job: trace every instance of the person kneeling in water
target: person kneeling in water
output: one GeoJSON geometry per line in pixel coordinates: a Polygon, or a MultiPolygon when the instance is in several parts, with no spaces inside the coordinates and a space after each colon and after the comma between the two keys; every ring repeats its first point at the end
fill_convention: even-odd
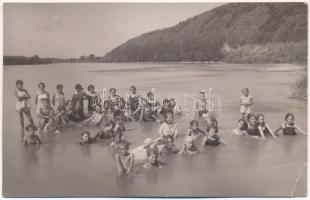
{"type": "Polygon", "coordinates": [[[199,149],[198,151],[196,144],[195,146],[194,139],[190,136],[186,136],[184,140],[185,140],[185,142],[182,147],[181,152],[180,150],[179,155],[186,154],[190,155],[197,154],[199,153],[199,149]]]}
{"type": "Polygon", "coordinates": [[[115,160],[117,167],[118,173],[119,175],[128,174],[133,170],[134,162],[134,154],[128,152],[130,143],[126,141],[122,141],[124,142],[121,142],[119,151],[115,155],[115,160]]]}

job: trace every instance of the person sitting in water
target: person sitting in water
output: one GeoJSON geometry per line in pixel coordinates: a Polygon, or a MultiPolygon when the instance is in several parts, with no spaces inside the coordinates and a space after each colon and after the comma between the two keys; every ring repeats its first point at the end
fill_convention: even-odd
{"type": "Polygon", "coordinates": [[[56,126],[60,128],[61,127],[66,127],[72,125],[72,124],[68,116],[68,113],[65,106],[59,106],[57,109],[57,110],[54,115],[54,119],[56,126]]]}
{"type": "Polygon", "coordinates": [[[183,145],[181,151],[180,149],[179,155],[191,155],[198,154],[199,152],[198,148],[197,147],[194,142],[193,138],[190,136],[186,136],[184,140],[185,141],[183,145]]]}
{"type": "Polygon", "coordinates": [[[133,115],[131,116],[137,120],[139,120],[140,116],[141,115],[137,115],[140,114],[136,112],[135,116],[133,113],[138,109],[141,96],[137,94],[136,87],[134,86],[130,86],[130,93],[128,97],[128,106],[130,110],[130,113],[133,115]]]}
{"type": "Polygon", "coordinates": [[[207,114],[208,112],[207,104],[208,104],[207,96],[203,90],[201,90],[199,94],[200,94],[200,98],[195,103],[195,119],[197,119],[201,117],[202,117],[203,114],[207,114]]]}
{"type": "Polygon", "coordinates": [[[92,115],[87,119],[81,122],[80,125],[83,126],[87,125],[100,126],[102,122],[103,122],[105,117],[105,113],[100,110],[98,110],[94,109],[93,111],[92,109],[92,115]]]}
{"type": "Polygon", "coordinates": [[[177,125],[178,124],[173,122],[173,114],[171,113],[166,113],[165,118],[165,120],[161,125],[159,129],[159,138],[164,138],[162,137],[170,135],[175,139],[176,139],[178,132],[177,125]]]}
{"type": "Polygon", "coordinates": [[[30,124],[25,127],[26,133],[24,138],[23,139],[23,143],[24,145],[33,144],[40,144],[42,143],[40,137],[36,134],[35,133],[36,129],[37,131],[36,127],[31,124],[30,124]]]}
{"type": "Polygon", "coordinates": [[[220,144],[227,144],[224,140],[220,138],[217,132],[218,128],[213,126],[209,128],[208,136],[205,136],[203,139],[203,140],[202,144],[208,146],[218,146],[220,144]]]}
{"type": "Polygon", "coordinates": [[[69,120],[75,122],[77,122],[81,120],[80,116],[73,107],[72,101],[70,100],[69,99],[66,103],[66,114],[69,120]]]}
{"type": "Polygon", "coordinates": [[[218,131],[218,122],[216,118],[216,116],[214,112],[210,112],[206,114],[204,113],[202,116],[202,117],[204,121],[203,121],[206,127],[206,132],[209,133],[211,127],[217,128],[216,129],[216,134],[218,131]]]}
{"type": "Polygon", "coordinates": [[[139,103],[137,108],[132,114],[136,120],[140,122],[145,121],[151,121],[151,118],[149,118],[149,107],[147,107],[147,99],[146,99],[142,97],[139,98],[139,103]]]}
{"type": "Polygon", "coordinates": [[[115,160],[117,168],[118,174],[121,175],[129,174],[132,172],[134,165],[134,158],[135,160],[134,154],[128,152],[130,143],[126,141],[122,141],[124,142],[121,142],[119,146],[120,146],[118,153],[115,154],[115,160]]]}
{"type": "Polygon", "coordinates": [[[238,127],[232,130],[232,134],[237,135],[248,135],[246,129],[247,131],[248,125],[247,127],[247,122],[243,119],[239,119],[238,122],[238,127]]]}
{"type": "Polygon", "coordinates": [[[76,84],[75,87],[75,91],[73,96],[72,97],[72,104],[74,112],[76,112],[78,114],[79,118],[79,120],[84,120],[86,117],[84,113],[84,100],[88,99],[87,98],[87,94],[85,93],[83,88],[81,84],[76,84]]]}
{"type": "Polygon", "coordinates": [[[263,114],[258,114],[256,115],[257,127],[259,132],[262,138],[265,140],[265,136],[267,135],[271,135],[274,138],[276,138],[275,134],[273,132],[268,124],[264,120],[265,118],[263,114]]]}
{"type": "Polygon", "coordinates": [[[95,110],[95,98],[100,95],[95,91],[95,86],[93,85],[89,85],[87,88],[87,90],[90,92],[87,94],[88,106],[88,113],[92,114],[95,110]]]}
{"type": "Polygon", "coordinates": [[[170,135],[163,137],[163,147],[160,149],[159,154],[169,154],[178,153],[178,151],[179,151],[177,146],[175,145],[174,141],[175,141],[173,137],[170,135]]]}
{"type": "Polygon", "coordinates": [[[159,114],[159,118],[161,123],[164,122],[165,118],[165,115],[168,113],[173,113],[173,109],[168,105],[170,105],[170,101],[168,99],[164,99],[163,102],[163,104],[160,109],[159,114]]]}
{"type": "Polygon", "coordinates": [[[188,130],[186,135],[190,136],[195,140],[196,140],[203,137],[203,136],[207,136],[205,135],[207,134],[198,127],[199,125],[198,121],[196,120],[191,120],[190,123],[190,128],[188,130]]]}
{"type": "Polygon", "coordinates": [[[176,102],[174,98],[170,98],[169,101],[169,106],[173,111],[174,114],[181,115],[182,113],[182,109],[180,105],[176,102]]]}
{"type": "Polygon", "coordinates": [[[256,118],[256,115],[253,113],[251,113],[247,115],[247,131],[246,129],[247,135],[251,136],[255,136],[253,137],[257,138],[260,136],[261,136],[258,130],[258,126],[256,118]]]}
{"type": "Polygon", "coordinates": [[[115,125],[113,121],[110,121],[105,124],[105,127],[102,128],[97,134],[98,134],[100,139],[106,139],[113,138],[114,136],[114,129],[115,125]]]}
{"type": "Polygon", "coordinates": [[[125,130],[125,126],[124,128],[123,122],[120,115],[116,119],[115,126],[113,132],[112,141],[110,145],[111,146],[117,147],[117,146],[123,139],[123,133],[125,130]]]}
{"type": "Polygon", "coordinates": [[[281,125],[275,132],[275,134],[279,134],[277,133],[282,130],[284,136],[285,135],[297,135],[297,132],[299,132],[303,134],[304,135],[306,135],[306,132],[302,129],[295,123],[294,122],[295,117],[294,116],[292,113],[287,113],[285,116],[284,121],[281,125]]]}

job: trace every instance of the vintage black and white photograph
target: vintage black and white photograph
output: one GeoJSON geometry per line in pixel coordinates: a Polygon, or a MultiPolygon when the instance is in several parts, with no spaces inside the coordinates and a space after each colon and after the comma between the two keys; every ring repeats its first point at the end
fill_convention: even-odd
{"type": "Polygon", "coordinates": [[[2,163],[3,169],[2,192],[4,197],[303,197],[307,196],[307,110],[308,6],[306,2],[226,2],[110,2],[80,3],[76,2],[40,3],[3,3],[3,10],[3,158],[2,163]]]}

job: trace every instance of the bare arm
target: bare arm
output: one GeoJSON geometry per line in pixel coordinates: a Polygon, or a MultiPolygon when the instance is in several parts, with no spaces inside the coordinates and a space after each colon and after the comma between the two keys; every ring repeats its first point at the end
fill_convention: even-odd
{"type": "Polygon", "coordinates": [[[276,138],[276,136],[273,132],[268,124],[266,124],[266,128],[268,129],[270,133],[273,137],[274,138],[276,138]]]}
{"type": "Polygon", "coordinates": [[[129,156],[130,156],[129,164],[127,170],[126,169],[126,174],[128,174],[133,170],[134,162],[134,154],[131,153],[129,156]]]}
{"type": "Polygon", "coordinates": [[[183,144],[181,149],[178,154],[181,155],[183,154],[186,149],[186,148],[185,144],[183,144]]]}
{"type": "Polygon", "coordinates": [[[278,135],[278,132],[281,130],[283,130],[282,124],[280,127],[276,129],[274,133],[276,134],[274,135],[278,135]]]}
{"type": "Polygon", "coordinates": [[[117,153],[115,156],[115,160],[118,172],[119,175],[123,174],[126,170],[124,168],[121,162],[120,155],[117,153]]]}
{"type": "Polygon", "coordinates": [[[38,105],[38,94],[36,94],[35,99],[35,104],[38,105]]]}
{"type": "Polygon", "coordinates": [[[261,127],[259,125],[258,129],[261,136],[263,140],[265,140],[265,136],[261,127]]]}
{"type": "Polygon", "coordinates": [[[306,132],[297,125],[295,125],[296,129],[304,135],[307,135],[306,132]]]}

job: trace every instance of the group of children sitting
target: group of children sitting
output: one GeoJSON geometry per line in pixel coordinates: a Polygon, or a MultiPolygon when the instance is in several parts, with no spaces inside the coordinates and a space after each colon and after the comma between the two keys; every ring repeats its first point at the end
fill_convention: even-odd
{"type": "MultiPolygon", "coordinates": [[[[199,154],[198,145],[205,145],[216,146],[222,144],[227,144],[218,134],[218,122],[216,118],[215,112],[208,110],[208,102],[207,95],[201,90],[200,97],[195,104],[195,115],[194,119],[190,121],[188,130],[184,139],[184,143],[180,148],[175,144],[178,134],[177,123],[174,122],[174,116],[183,114],[181,107],[173,98],[165,99],[161,102],[156,99],[153,92],[148,92],[146,97],[137,94],[135,85],[130,87],[130,93],[126,99],[116,94],[116,89],[112,87],[109,91],[109,96],[105,99],[97,93],[93,85],[88,86],[88,93],[84,92],[83,87],[79,84],[75,84],[75,92],[70,100],[66,100],[64,94],[62,85],[57,85],[55,94],[50,98],[49,94],[45,89],[45,84],[41,82],[38,85],[39,90],[36,94],[35,99],[35,103],[37,107],[36,113],[39,120],[39,128],[40,132],[52,132],[59,133],[61,128],[75,124],[82,126],[92,125],[98,127],[99,131],[93,136],[90,132],[86,131],[81,133],[80,145],[90,144],[102,139],[110,139],[112,147],[116,149],[115,160],[119,174],[127,174],[131,172],[136,162],[142,161],[145,168],[160,167],[164,164],[159,160],[159,156],[172,153],[185,154],[199,154]],[[124,135],[125,129],[124,122],[133,120],[141,121],[156,121],[161,123],[158,134],[154,139],[147,138],[142,145],[129,152],[130,143],[125,139],[124,135]],[[84,111],[84,101],[88,101],[87,114],[84,111]],[[204,128],[199,128],[200,122],[204,128]]],[[[296,135],[298,131],[304,134],[306,134],[299,126],[294,123],[294,115],[291,113],[286,114],[284,122],[274,133],[265,121],[263,114],[253,114],[251,108],[253,104],[253,98],[249,93],[249,89],[243,88],[240,103],[240,109],[241,117],[238,121],[238,127],[231,132],[236,135],[246,135],[258,137],[265,139],[266,135],[276,136],[281,129],[284,135],[296,135]]],[[[16,83],[15,95],[17,100],[16,109],[19,114],[22,128],[22,134],[24,134],[24,115],[29,119],[30,124],[25,127],[27,132],[23,138],[24,144],[37,144],[41,143],[40,135],[35,133],[37,129],[31,116],[30,110],[31,106],[29,100],[31,97],[27,90],[23,88],[23,82],[19,79],[16,83]]]]}

